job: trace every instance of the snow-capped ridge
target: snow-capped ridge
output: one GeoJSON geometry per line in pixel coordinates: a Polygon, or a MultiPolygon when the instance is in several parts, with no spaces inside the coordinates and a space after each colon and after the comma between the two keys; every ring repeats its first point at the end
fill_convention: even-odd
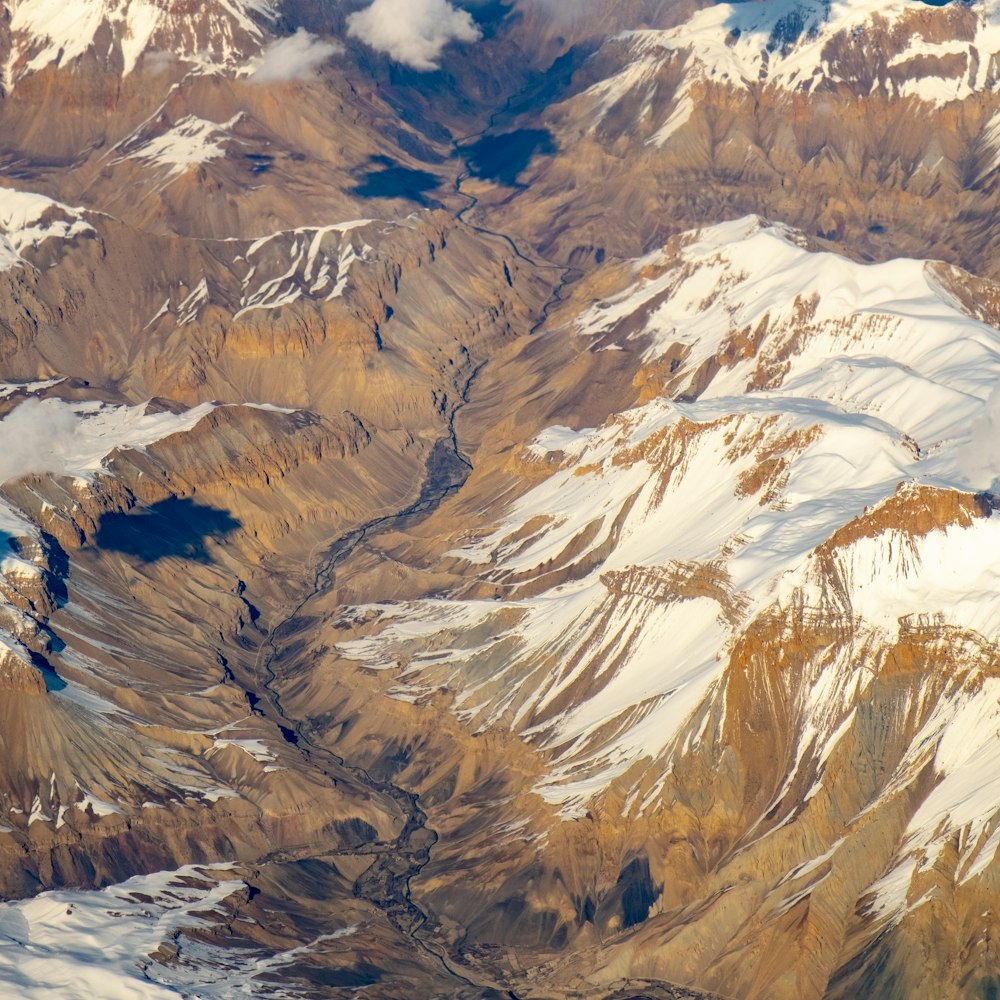
{"type": "Polygon", "coordinates": [[[84,218],[84,211],[61,203],[42,195],[0,187],[0,271],[26,264],[23,253],[52,238],[67,240],[94,232],[93,228],[84,218]]]}
{"type": "Polygon", "coordinates": [[[1000,331],[968,315],[923,260],[898,260],[867,266],[812,248],[792,230],[752,216],[685,235],[622,270],[625,287],[583,311],[575,329],[596,347],[636,341],[653,370],[669,349],[680,362],[663,394],[594,428],[548,427],[524,452],[545,471],[490,532],[451,552],[497,592],[494,602],[439,599],[394,609],[380,634],[341,646],[343,654],[383,668],[401,664],[399,697],[447,687],[458,691],[454,709],[473,727],[510,726],[551,755],[551,772],[536,790],[572,815],[638,759],[663,755],[723,675],[728,644],[774,602],[807,591],[824,559],[837,558],[847,590],[839,602],[845,616],[860,615],[868,628],[893,633],[898,616],[953,606],[956,624],[984,630],[997,609],[951,589],[927,567],[956,566],[975,548],[989,593],[998,520],[971,480],[962,456],[1000,370],[1000,331]],[[490,641],[458,651],[449,637],[477,622],[490,641]],[[925,554],[903,569],[892,562],[901,547],[925,554]],[[881,528],[881,514],[899,522],[899,532],[881,528]]]}
{"type": "Polygon", "coordinates": [[[171,5],[151,0],[76,0],[68,5],[57,0],[9,0],[11,51],[4,69],[5,88],[10,91],[21,76],[52,65],[65,66],[89,52],[117,67],[126,75],[132,72],[145,54],[168,55],[212,67],[235,67],[260,50],[265,40],[264,27],[275,18],[278,8],[276,0],[207,0],[197,6],[194,14],[171,10],[171,5]],[[110,33],[110,47],[104,52],[97,48],[105,30],[110,33]]]}
{"type": "Polygon", "coordinates": [[[877,92],[896,98],[911,97],[937,105],[989,91],[995,86],[1000,58],[1000,23],[997,0],[976,4],[924,5],[905,0],[761,0],[757,2],[720,3],[698,10],[686,23],[671,29],[644,29],[622,33],[605,44],[616,51],[621,70],[590,88],[594,128],[618,105],[638,105],[638,124],[642,124],[655,106],[662,120],[651,122],[650,145],[663,146],[690,121],[697,105],[699,88],[723,83],[742,88],[769,87],[805,94],[845,90],[862,97],[877,92]],[[664,112],[664,99],[673,92],[664,112]]]}

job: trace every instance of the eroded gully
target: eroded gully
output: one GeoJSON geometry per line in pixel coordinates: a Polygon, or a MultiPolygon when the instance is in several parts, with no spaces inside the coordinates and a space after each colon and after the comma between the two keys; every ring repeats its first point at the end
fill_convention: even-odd
{"type": "MultiPolygon", "coordinates": [[[[420,934],[429,917],[411,898],[410,882],[427,865],[438,834],[427,826],[427,817],[419,803],[419,795],[372,775],[366,768],[350,762],[315,741],[302,720],[295,719],[284,709],[275,667],[285,640],[296,632],[298,620],[311,601],[333,588],[337,569],[367,538],[432,512],[448,496],[462,487],[473,466],[460,450],[454,424],[482,365],[468,376],[459,401],[448,418],[449,437],[438,442],[428,462],[425,482],[417,499],[401,511],[374,518],[333,541],[322,556],[308,591],[268,632],[257,653],[254,673],[261,686],[254,693],[257,710],[277,724],[288,742],[294,743],[309,763],[332,780],[331,764],[380,797],[392,799],[405,821],[396,839],[325,851],[309,851],[310,856],[352,855],[373,857],[373,862],[354,884],[354,895],[379,907],[395,930],[462,984],[481,991],[500,991],[512,998],[516,996],[500,984],[472,977],[471,970],[459,970],[441,945],[420,934]]],[[[299,859],[304,855],[276,852],[261,862],[299,859]]]]}
{"type": "MultiPolygon", "coordinates": [[[[438,442],[428,462],[425,481],[417,499],[403,510],[374,518],[331,542],[321,557],[309,590],[268,632],[256,655],[254,674],[259,686],[253,694],[257,709],[278,725],[287,741],[295,744],[306,759],[331,779],[329,764],[350,774],[359,784],[394,802],[406,820],[396,840],[325,852],[321,856],[340,854],[373,856],[374,861],[354,884],[354,895],[379,907],[396,930],[464,986],[520,1000],[507,985],[485,979],[466,967],[457,968],[444,947],[421,933],[430,918],[412,899],[410,883],[430,861],[431,851],[439,836],[429,826],[417,794],[375,777],[364,767],[351,763],[315,741],[304,724],[284,711],[276,668],[285,640],[293,635],[308,604],[334,586],[337,568],[364,542],[382,531],[403,526],[407,521],[432,513],[447,496],[462,488],[473,466],[461,450],[455,428],[456,417],[466,402],[484,362],[472,370],[463,387],[460,400],[449,413],[447,437],[438,442]]],[[[478,198],[461,190],[470,173],[467,168],[456,177],[455,192],[469,202],[455,213],[456,221],[483,236],[503,242],[515,257],[535,269],[559,271],[559,277],[529,334],[534,334],[545,322],[551,309],[560,302],[563,290],[579,273],[579,269],[533,258],[522,251],[511,236],[471,223],[465,217],[478,206],[478,198]]],[[[461,154],[460,144],[483,135],[492,127],[497,111],[483,130],[455,143],[455,152],[461,154]]],[[[291,856],[278,851],[262,861],[280,861],[291,856]]]]}

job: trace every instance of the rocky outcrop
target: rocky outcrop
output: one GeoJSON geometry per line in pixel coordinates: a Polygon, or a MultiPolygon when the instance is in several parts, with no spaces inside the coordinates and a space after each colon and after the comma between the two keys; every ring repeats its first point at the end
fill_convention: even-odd
{"type": "Polygon", "coordinates": [[[24,654],[13,648],[6,646],[0,650],[0,689],[8,693],[8,697],[12,695],[45,695],[46,689],[41,673],[30,664],[24,654]]]}

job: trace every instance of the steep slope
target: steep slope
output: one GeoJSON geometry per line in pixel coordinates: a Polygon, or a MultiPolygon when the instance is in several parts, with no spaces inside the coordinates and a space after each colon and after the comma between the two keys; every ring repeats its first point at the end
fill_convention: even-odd
{"type": "Polygon", "coordinates": [[[401,834],[400,805],[376,789],[370,798],[350,775],[331,761],[319,767],[267,691],[266,659],[273,632],[313,585],[322,551],[378,514],[390,516],[455,487],[467,473],[451,423],[479,368],[506,342],[526,330],[549,292],[549,283],[500,240],[481,240],[441,213],[425,213],[396,224],[362,220],[278,232],[250,241],[201,241],[144,234],[112,218],[23,192],[4,190],[0,320],[7,383],[2,395],[4,510],[4,688],[17,693],[5,705],[4,829],[3,891],[23,893],[33,886],[99,882],[164,865],[301,849],[311,841],[341,848],[401,834]]]}
{"type": "Polygon", "coordinates": [[[201,4],[90,0],[78,5],[15,3],[0,24],[0,54],[8,51],[7,80],[0,106],[0,183],[107,214],[143,232],[212,239],[252,239],[275,231],[357,218],[403,218],[419,207],[435,207],[446,202],[454,170],[444,166],[450,147],[448,129],[401,121],[377,82],[345,51],[343,17],[338,8],[323,18],[310,5],[221,2],[201,4]]]}
{"type": "Polygon", "coordinates": [[[756,213],[830,239],[859,260],[909,256],[942,258],[978,273],[995,274],[996,120],[995,77],[1000,41],[991,4],[933,6],[898,2],[814,4],[768,0],[764,3],[716,5],[695,13],[678,26],[620,32],[578,68],[568,89],[502,129],[512,143],[523,130],[544,128],[549,133],[548,154],[527,165],[513,185],[493,183],[476,191],[493,224],[515,230],[561,260],[595,251],[632,258],[662,243],[667,236],[701,224],[756,213]]]}
{"type": "MultiPolygon", "coordinates": [[[[995,796],[979,762],[995,754],[991,680],[996,660],[993,498],[986,492],[997,466],[987,441],[1000,336],[963,311],[952,291],[970,280],[959,272],[913,260],[864,267],[799,245],[794,234],[750,219],[688,236],[617,272],[626,287],[605,294],[577,317],[571,300],[548,339],[577,335],[593,352],[632,354],[640,404],[586,431],[551,426],[514,459],[504,447],[492,464],[489,433],[477,453],[477,472],[445,521],[465,525],[460,535],[427,525],[422,543],[382,541],[378,560],[360,557],[347,592],[403,594],[421,578],[380,571],[386,557],[423,568],[434,599],[357,607],[337,624],[366,636],[337,643],[340,658],[389,675],[385,694],[432,712],[447,704],[461,729],[502,746],[518,774],[505,773],[501,818],[517,836],[506,878],[486,892],[452,876],[446,858],[475,857],[488,873],[496,871],[484,828],[458,823],[450,794],[436,741],[408,743],[404,774],[421,781],[446,840],[422,883],[434,907],[469,928],[469,937],[551,952],[556,941],[588,943],[593,957],[556,962],[542,977],[551,990],[581,972],[610,990],[618,978],[675,980],[737,996],[823,996],[844,961],[844,991],[887,989],[889,964],[912,996],[948,996],[956,975],[975,975],[981,958],[939,968],[899,957],[885,929],[918,925],[924,873],[958,841],[952,876],[935,878],[932,898],[970,897],[993,877],[995,796]],[[782,943],[774,966],[751,958],[763,939],[782,943]],[[858,957],[859,942],[877,941],[871,961],[858,957]],[[605,943],[594,950],[591,924],[605,943]]],[[[312,686],[303,705],[331,699],[312,686]]]]}
{"type": "MultiPolygon", "coordinates": [[[[50,473],[5,484],[4,624],[11,672],[3,707],[2,876],[6,892],[23,892],[36,884],[104,882],[156,864],[227,856],[255,856],[276,846],[300,845],[321,832],[347,844],[398,824],[395,806],[359,793],[346,773],[335,791],[295,762],[275,726],[255,717],[253,701],[236,684],[217,648],[222,637],[237,635],[258,614],[243,598],[239,578],[251,575],[262,549],[238,514],[240,485],[250,499],[270,475],[283,475],[358,448],[358,429],[330,427],[292,412],[201,406],[187,412],[63,402],[54,398],[22,401],[2,422],[8,438],[6,477],[34,468],[50,473]],[[200,437],[223,468],[184,463],[188,483],[179,485],[166,470],[180,465],[156,456],[184,442],[197,453],[200,437]],[[169,589],[179,563],[190,565],[187,593],[164,602],[151,599],[158,582],[169,589]],[[228,509],[212,501],[213,481],[220,473],[229,479],[228,509]],[[17,435],[27,443],[24,454],[17,454],[17,435]],[[216,550],[231,543],[221,564],[216,550]]],[[[254,534],[266,538],[260,510],[254,534]]]]}

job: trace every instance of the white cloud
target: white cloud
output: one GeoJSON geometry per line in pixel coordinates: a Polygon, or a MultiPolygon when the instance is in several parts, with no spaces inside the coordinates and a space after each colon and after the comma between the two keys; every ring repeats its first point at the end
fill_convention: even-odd
{"type": "Polygon", "coordinates": [[[150,410],[147,405],[106,405],[97,401],[70,402],[54,398],[40,400],[30,397],[0,421],[0,484],[31,474],[51,474],[90,477],[102,468],[107,457],[117,448],[143,448],[172,434],[191,429],[215,406],[210,402],[176,414],[169,410],[150,410]]]}
{"type": "Polygon", "coordinates": [[[300,27],[293,35],[276,40],[264,49],[250,75],[250,80],[255,83],[266,83],[305,78],[313,74],[326,60],[342,51],[342,47],[335,43],[323,40],[300,27]]]}
{"type": "Polygon", "coordinates": [[[152,50],[143,54],[142,61],[142,68],[151,73],[158,75],[172,69],[178,65],[179,61],[178,56],[172,52],[160,50],[152,50]]]}
{"type": "Polygon", "coordinates": [[[431,70],[437,68],[443,48],[451,41],[474,42],[482,36],[470,13],[456,8],[447,0],[373,0],[370,6],[348,16],[348,33],[396,60],[419,70],[431,70]]]}
{"type": "Polygon", "coordinates": [[[31,399],[24,402],[0,422],[0,484],[32,473],[61,472],[65,465],[66,451],[71,450],[77,427],[77,418],[70,408],[55,404],[31,399]]]}

